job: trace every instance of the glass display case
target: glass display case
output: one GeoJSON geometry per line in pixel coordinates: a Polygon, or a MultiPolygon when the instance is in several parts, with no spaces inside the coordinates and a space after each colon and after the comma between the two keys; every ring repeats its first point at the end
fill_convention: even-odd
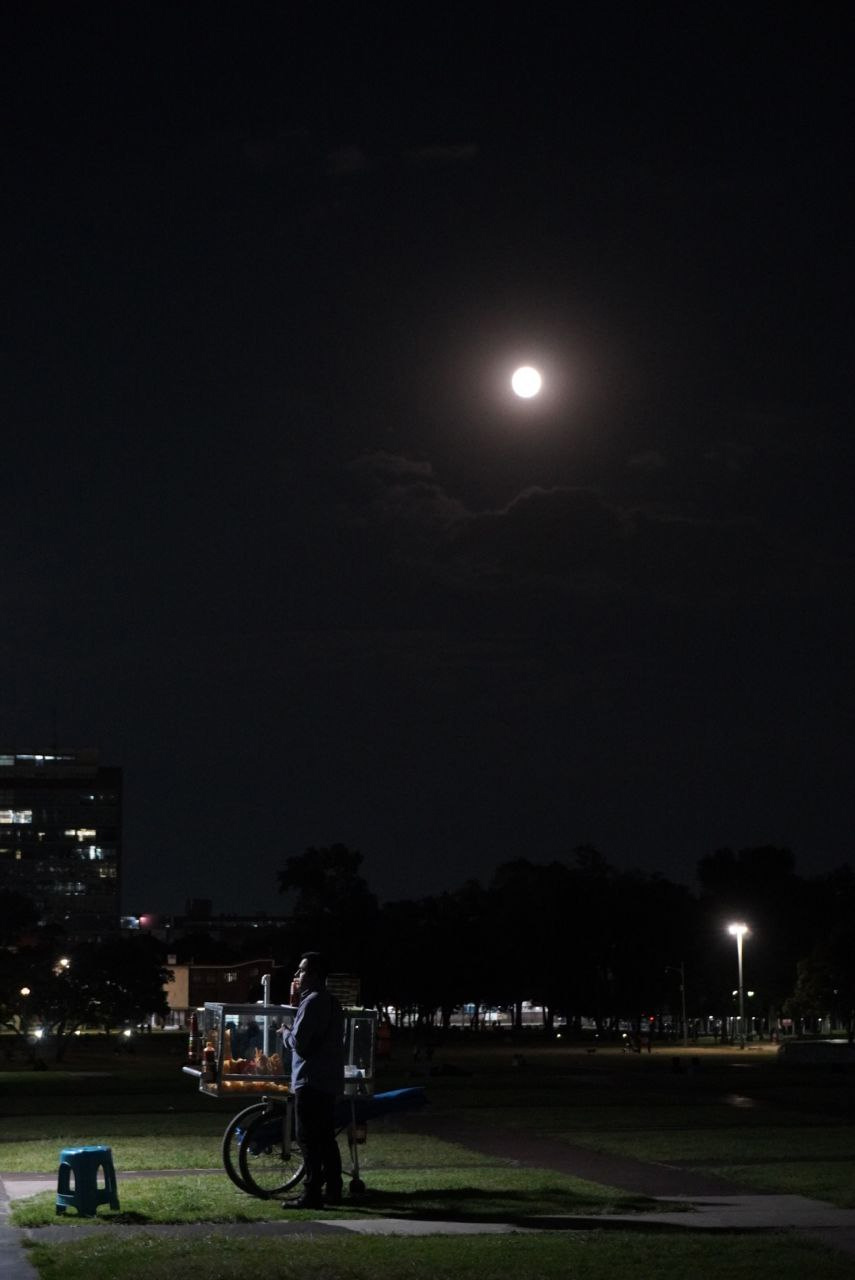
{"type": "Polygon", "coordinates": [[[377,1012],[371,1010],[345,1009],[345,1096],[373,1094],[377,1012]]]}
{"type": "Polygon", "coordinates": [[[284,1005],[212,1003],[205,1004],[200,1020],[200,1090],[212,1096],[233,1096],[237,1098],[255,1094],[287,1094],[290,1088],[291,1054],[283,1044],[282,1029],[290,1027],[296,1012],[295,1007],[284,1005]]]}
{"type": "MultiPolygon", "coordinates": [[[[192,1076],[198,1074],[200,1091],[214,1097],[250,1098],[254,1095],[285,1096],[290,1092],[291,1053],[283,1041],[283,1031],[290,1029],[297,1010],[291,1005],[231,1004],[209,1002],[199,1014],[199,1050],[201,1059],[198,1068],[185,1068],[192,1076]]],[[[377,1014],[373,1010],[345,1009],[345,1071],[344,1094],[349,1097],[372,1094],[374,1090],[374,1069],[377,1014]]]]}

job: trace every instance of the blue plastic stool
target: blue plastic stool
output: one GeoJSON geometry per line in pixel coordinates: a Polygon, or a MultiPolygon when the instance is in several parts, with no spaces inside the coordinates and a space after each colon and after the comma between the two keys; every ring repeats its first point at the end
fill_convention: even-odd
{"type": "Polygon", "coordinates": [[[98,1205],[108,1203],[113,1210],[120,1210],[116,1176],[110,1146],[86,1146],[63,1149],[60,1153],[56,1202],[56,1214],[64,1214],[68,1206],[74,1206],[79,1216],[96,1216],[98,1205]],[[104,1186],[98,1187],[98,1170],[103,1170],[104,1186]]]}

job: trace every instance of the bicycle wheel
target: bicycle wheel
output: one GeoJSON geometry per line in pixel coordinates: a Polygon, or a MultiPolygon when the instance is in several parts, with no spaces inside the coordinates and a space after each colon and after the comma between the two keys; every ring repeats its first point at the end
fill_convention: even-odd
{"type": "Polygon", "coordinates": [[[239,1145],[247,1124],[255,1116],[267,1111],[267,1104],[260,1100],[235,1115],[229,1123],[223,1137],[221,1147],[223,1163],[228,1177],[240,1190],[248,1194],[254,1194],[243,1180],[239,1170],[239,1145]]]}
{"type": "Polygon", "coordinates": [[[302,1179],[305,1171],[301,1153],[294,1143],[286,1144],[286,1124],[292,1123],[291,1109],[277,1108],[250,1118],[243,1132],[238,1149],[238,1160],[241,1179],[250,1193],[260,1198],[271,1198],[290,1189],[302,1179]]]}

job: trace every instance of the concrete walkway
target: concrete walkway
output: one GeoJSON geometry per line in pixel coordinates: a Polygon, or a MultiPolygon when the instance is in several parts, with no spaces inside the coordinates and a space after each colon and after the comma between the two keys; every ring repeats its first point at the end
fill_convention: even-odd
{"type": "MultiPolygon", "coordinates": [[[[7,1187],[4,1180],[0,1179],[0,1280],[38,1280],[38,1273],[30,1261],[26,1251],[22,1246],[23,1232],[8,1226],[10,1201],[34,1193],[30,1190],[21,1192],[21,1196],[14,1194],[14,1182],[11,1189],[7,1187]]],[[[39,1183],[39,1190],[44,1189],[44,1183],[39,1183]]]]}
{"type": "Polygon", "coordinates": [[[745,1231],[795,1230],[855,1257],[855,1209],[848,1210],[800,1196],[771,1193],[744,1193],[734,1184],[712,1175],[664,1163],[612,1156],[537,1135],[461,1125],[456,1121],[433,1117],[429,1132],[450,1141],[455,1141],[484,1154],[506,1158],[511,1150],[516,1163],[523,1167],[546,1168],[672,1204],[686,1205],[684,1210],[672,1214],[665,1211],[627,1215],[611,1214],[594,1219],[573,1215],[536,1220],[544,1226],[574,1229],[586,1226],[674,1230],[745,1231]]]}
{"type": "MultiPolygon", "coordinates": [[[[455,1126],[453,1140],[478,1151],[506,1158],[513,1149],[515,1163],[522,1167],[548,1168],[678,1206],[677,1210],[604,1215],[576,1214],[527,1217],[523,1223],[483,1223],[386,1218],[374,1216],[344,1219],[322,1214],[315,1220],[288,1220],[265,1223],[215,1224],[216,1233],[230,1237],[275,1237],[298,1235],[380,1234],[397,1236],[499,1234],[544,1230],[623,1229],[670,1231],[796,1231],[855,1257],[855,1210],[842,1210],[822,1202],[792,1195],[746,1194],[718,1179],[670,1165],[607,1156],[545,1138],[485,1130],[466,1130],[455,1126]]],[[[60,1225],[18,1231],[7,1226],[9,1203],[54,1187],[55,1175],[10,1174],[0,1178],[0,1280],[35,1280],[36,1273],[20,1243],[24,1237],[49,1243],[71,1241],[106,1228],[98,1224],[60,1225]]],[[[212,1223],[188,1225],[121,1225],[110,1229],[165,1238],[188,1238],[211,1234],[212,1223]]],[[[120,1180],[206,1171],[176,1171],[120,1173],[120,1180]]],[[[436,1136],[450,1136],[434,1121],[428,1130],[436,1136]]],[[[224,1176],[221,1170],[211,1171],[212,1176],[224,1176]]]]}

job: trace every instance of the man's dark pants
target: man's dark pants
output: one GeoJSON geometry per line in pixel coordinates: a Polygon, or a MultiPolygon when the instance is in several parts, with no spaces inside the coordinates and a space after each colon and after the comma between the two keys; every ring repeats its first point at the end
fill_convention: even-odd
{"type": "Polygon", "coordinates": [[[295,1090],[296,1137],[303,1155],[306,1170],[304,1195],[309,1199],[321,1201],[323,1197],[322,1187],[326,1184],[328,1196],[340,1196],[342,1184],[341,1156],[335,1136],[334,1110],[335,1106],[335,1096],[304,1085],[295,1090]]]}

